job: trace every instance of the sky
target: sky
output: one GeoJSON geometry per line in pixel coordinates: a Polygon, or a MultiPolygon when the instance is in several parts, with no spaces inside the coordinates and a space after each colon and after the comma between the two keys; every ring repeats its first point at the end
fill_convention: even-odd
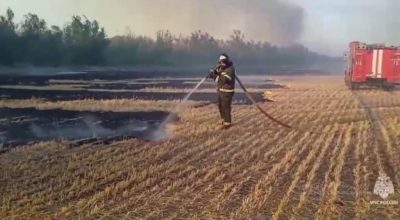
{"type": "Polygon", "coordinates": [[[277,45],[303,44],[314,51],[328,55],[341,56],[346,50],[348,42],[355,40],[371,43],[383,43],[400,45],[400,20],[398,14],[400,7],[400,0],[240,0],[28,0],[0,0],[0,13],[4,14],[7,8],[11,8],[15,13],[17,22],[22,21],[24,15],[30,12],[37,14],[51,25],[63,26],[70,21],[72,15],[84,15],[90,19],[96,19],[104,26],[109,37],[125,34],[129,32],[138,35],[145,35],[154,37],[157,30],[168,29],[173,33],[186,35],[199,29],[219,38],[227,39],[234,29],[241,29],[247,39],[252,39],[256,41],[268,41],[277,45]]]}

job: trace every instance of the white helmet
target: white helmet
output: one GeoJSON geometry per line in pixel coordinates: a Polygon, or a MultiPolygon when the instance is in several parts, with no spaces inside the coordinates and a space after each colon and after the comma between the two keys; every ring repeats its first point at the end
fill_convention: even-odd
{"type": "Polygon", "coordinates": [[[229,61],[229,56],[226,54],[224,53],[220,55],[219,59],[220,63],[222,61],[229,61]]]}

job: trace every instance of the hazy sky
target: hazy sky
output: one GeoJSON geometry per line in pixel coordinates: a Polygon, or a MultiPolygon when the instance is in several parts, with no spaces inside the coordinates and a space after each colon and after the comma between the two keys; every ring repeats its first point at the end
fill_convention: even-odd
{"type": "Polygon", "coordinates": [[[62,26],[69,21],[72,15],[85,15],[90,19],[97,19],[106,29],[109,36],[124,34],[129,30],[136,34],[154,36],[156,31],[160,29],[168,29],[177,34],[181,33],[186,34],[199,29],[206,31],[219,38],[227,38],[234,29],[239,29],[243,31],[247,38],[258,40],[267,40],[277,44],[301,43],[313,50],[332,55],[341,55],[346,49],[347,43],[352,40],[357,40],[369,42],[384,42],[394,44],[400,44],[400,18],[398,14],[400,9],[400,0],[28,0],[0,0],[0,10],[3,15],[8,7],[12,8],[16,14],[16,19],[19,23],[27,12],[35,13],[46,20],[49,24],[62,26]]]}

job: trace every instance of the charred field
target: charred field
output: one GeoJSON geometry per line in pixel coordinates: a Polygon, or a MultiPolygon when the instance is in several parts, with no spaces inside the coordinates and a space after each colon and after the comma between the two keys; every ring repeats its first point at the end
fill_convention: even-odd
{"type": "MultiPolygon", "coordinates": [[[[134,98],[144,100],[178,100],[183,98],[186,94],[201,78],[197,77],[189,77],[175,72],[175,77],[171,72],[163,73],[153,72],[149,73],[127,72],[86,72],[88,73],[65,74],[37,76],[24,76],[0,75],[0,98],[5,99],[19,99],[42,98],[51,101],[80,100],[85,99],[125,99],[134,98]]],[[[267,89],[274,89],[283,87],[267,78],[260,82],[258,78],[249,78],[247,81],[251,87],[256,90],[253,94],[257,101],[261,101],[262,97],[260,91],[267,89]]],[[[216,92],[214,83],[208,81],[202,85],[201,89],[190,97],[190,100],[201,101],[216,101],[217,96],[213,95],[216,92]]],[[[247,100],[243,93],[237,93],[234,98],[234,102],[242,102],[247,103],[247,100]]]]}
{"type": "Polygon", "coordinates": [[[90,139],[97,140],[123,136],[128,137],[145,138],[155,131],[161,123],[170,113],[163,111],[139,112],[100,112],[76,111],[56,109],[44,110],[38,110],[34,108],[19,108],[15,109],[7,108],[0,108],[0,137],[3,142],[3,148],[9,148],[13,146],[35,142],[57,140],[75,140],[90,139]]]}
{"type": "MultiPolygon", "coordinates": [[[[267,119],[238,95],[233,108],[234,125],[231,129],[220,131],[219,126],[219,113],[214,103],[215,91],[210,83],[199,89],[202,98],[190,100],[170,129],[171,135],[162,140],[149,141],[142,137],[108,139],[107,141],[82,141],[49,139],[12,148],[0,155],[0,218],[5,219],[363,219],[396,219],[400,217],[400,162],[400,90],[386,91],[374,89],[351,91],[347,89],[341,76],[305,76],[244,77],[244,83],[256,97],[262,108],[278,119],[293,126],[291,130],[283,128],[267,119]],[[394,190],[385,200],[373,192],[378,179],[384,173],[393,185],[394,190]],[[272,102],[265,102],[262,95],[265,90],[269,90],[272,102]]],[[[21,83],[9,81],[1,85],[1,91],[11,91],[9,95],[2,93],[0,128],[7,131],[6,123],[22,123],[16,130],[21,132],[36,120],[55,114],[67,127],[72,124],[71,118],[84,118],[87,114],[95,116],[96,120],[86,120],[86,126],[99,121],[100,130],[122,130],[130,120],[141,119],[140,125],[155,126],[180,103],[175,93],[185,94],[197,79],[180,77],[160,77],[130,76],[126,78],[112,78],[90,77],[84,74],[79,78],[53,78],[34,83],[30,78],[21,83]],[[56,92],[76,94],[88,92],[126,93],[127,96],[106,97],[85,95],[58,99],[56,92]],[[135,97],[135,92],[165,94],[173,97],[154,96],[147,98],[135,97]],[[28,94],[17,98],[12,98],[15,91],[28,94]],[[33,91],[42,91],[44,96],[38,95],[33,91]]],[[[51,126],[58,125],[53,120],[43,121],[44,125],[51,126]]]]}
{"type": "MultiPolygon", "coordinates": [[[[0,105],[0,143],[4,151],[19,145],[36,143],[42,141],[60,140],[81,141],[86,139],[93,140],[124,137],[137,138],[152,140],[152,133],[157,131],[160,125],[175,108],[201,78],[183,76],[173,77],[171,73],[111,72],[79,72],[50,75],[24,76],[14,75],[0,75],[0,92],[1,96],[0,105]]],[[[195,106],[202,106],[216,102],[217,97],[214,82],[205,82],[198,91],[193,94],[186,105],[195,106]]],[[[257,101],[263,101],[262,90],[279,88],[282,86],[267,79],[261,82],[257,79],[251,78],[247,80],[253,90],[253,95],[257,101]]],[[[236,104],[249,104],[243,93],[237,93],[233,101],[236,104]]]]}

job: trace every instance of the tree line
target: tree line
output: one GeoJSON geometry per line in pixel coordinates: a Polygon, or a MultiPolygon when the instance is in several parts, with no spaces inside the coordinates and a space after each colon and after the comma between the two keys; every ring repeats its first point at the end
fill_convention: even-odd
{"type": "Polygon", "coordinates": [[[330,62],[336,59],[313,52],[301,45],[296,45],[281,47],[275,46],[267,42],[258,42],[247,40],[241,31],[235,30],[227,40],[217,39],[205,32],[196,31],[187,36],[179,35],[177,36],[166,30],[157,31],[155,38],[131,34],[109,38],[106,34],[105,29],[95,20],[90,20],[84,16],[73,16],[71,21],[63,27],[55,26],[49,26],[45,20],[41,19],[38,15],[30,13],[24,16],[23,22],[17,24],[14,20],[14,12],[9,8],[6,13],[0,16],[0,65],[7,66],[29,65],[38,66],[142,66],[150,65],[164,66],[180,66],[203,65],[214,63],[219,53],[224,52],[231,54],[235,62],[248,65],[289,68],[305,68],[310,67],[319,62],[330,62]]]}

